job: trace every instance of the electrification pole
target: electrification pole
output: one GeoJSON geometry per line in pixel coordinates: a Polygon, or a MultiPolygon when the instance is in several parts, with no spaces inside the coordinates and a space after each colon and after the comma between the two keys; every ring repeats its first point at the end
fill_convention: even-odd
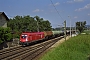
{"type": "Polygon", "coordinates": [[[34,17],[36,21],[37,25],[37,30],[39,33],[39,25],[38,20],[34,17]]]}
{"type": "Polygon", "coordinates": [[[76,33],[76,22],[75,24],[75,35],[76,33]]]}
{"type": "Polygon", "coordinates": [[[39,33],[39,25],[37,20],[37,30],[39,33]]]}
{"type": "Polygon", "coordinates": [[[68,16],[70,19],[70,37],[72,37],[71,30],[71,18],[72,17],[68,16]]]}
{"type": "Polygon", "coordinates": [[[64,31],[65,37],[64,35],[65,38],[65,42],[66,40],[66,19],[64,22],[64,31]]]}

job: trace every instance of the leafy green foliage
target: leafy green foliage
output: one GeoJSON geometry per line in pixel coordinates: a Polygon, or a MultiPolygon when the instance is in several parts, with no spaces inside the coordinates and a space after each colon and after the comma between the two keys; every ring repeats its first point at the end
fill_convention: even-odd
{"type": "Polygon", "coordinates": [[[87,60],[88,56],[90,53],[90,35],[78,35],[78,36],[70,38],[70,39],[65,42],[61,44],[59,44],[61,45],[53,49],[49,52],[46,54],[45,55],[41,60],[87,60]]]}
{"type": "Polygon", "coordinates": [[[6,28],[0,27],[0,43],[4,42],[5,41],[10,41],[12,38],[11,29],[10,28],[6,28]]]}
{"type": "Polygon", "coordinates": [[[12,20],[11,18],[9,22],[8,23],[8,27],[9,27],[13,30],[11,31],[18,32],[16,31],[22,32],[26,31],[33,32],[37,32],[39,29],[39,31],[43,31],[47,30],[45,31],[51,30],[51,23],[47,20],[43,20],[45,19],[38,17],[40,16],[31,17],[28,15],[26,16],[15,16],[12,20]]]}
{"type": "Polygon", "coordinates": [[[0,44],[3,43],[2,39],[1,41],[0,39],[0,44]]]}
{"type": "Polygon", "coordinates": [[[5,33],[5,39],[6,41],[10,41],[12,38],[12,34],[11,33],[7,33],[6,35],[5,33]]]}
{"type": "Polygon", "coordinates": [[[0,28],[0,36],[1,44],[4,40],[4,30],[1,26],[0,28]]]}
{"type": "Polygon", "coordinates": [[[80,33],[83,32],[86,24],[86,21],[82,22],[76,22],[76,27],[79,31],[80,33]]]}

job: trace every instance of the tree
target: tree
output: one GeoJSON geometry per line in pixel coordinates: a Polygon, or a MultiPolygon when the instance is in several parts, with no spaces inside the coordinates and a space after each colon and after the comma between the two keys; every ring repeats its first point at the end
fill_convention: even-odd
{"type": "Polygon", "coordinates": [[[26,16],[16,16],[12,19],[10,19],[10,21],[8,23],[8,27],[9,27],[13,30],[11,31],[18,32],[22,32],[26,31],[31,32],[44,31],[50,31],[52,26],[51,27],[51,23],[47,20],[43,20],[45,19],[38,17],[40,16],[31,17],[28,15],[26,16]]]}
{"type": "Polygon", "coordinates": [[[0,43],[2,43],[6,41],[11,41],[12,39],[11,29],[8,27],[6,28],[0,27],[0,43]]]}
{"type": "Polygon", "coordinates": [[[50,27],[52,27],[50,22],[47,20],[43,20],[45,19],[38,17],[40,16],[35,16],[34,18],[36,19],[37,29],[39,31],[51,31],[52,28],[50,27]]]}
{"type": "Polygon", "coordinates": [[[82,22],[76,22],[76,29],[78,29],[80,33],[83,32],[84,29],[86,24],[86,21],[82,22]]]}
{"type": "Polygon", "coordinates": [[[43,21],[43,28],[44,26],[43,30],[46,31],[51,31],[52,28],[50,27],[52,27],[50,22],[47,20],[45,21],[43,21]]]}

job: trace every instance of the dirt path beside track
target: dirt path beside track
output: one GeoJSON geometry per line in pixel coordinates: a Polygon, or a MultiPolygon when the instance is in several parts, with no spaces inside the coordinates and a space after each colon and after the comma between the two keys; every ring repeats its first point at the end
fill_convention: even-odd
{"type": "MultiPolygon", "coordinates": [[[[63,37],[62,39],[55,43],[51,48],[57,47],[59,45],[64,42],[65,42],[65,39],[63,37]]],[[[66,39],[67,40],[71,37],[69,36],[67,36],[66,39]]]]}

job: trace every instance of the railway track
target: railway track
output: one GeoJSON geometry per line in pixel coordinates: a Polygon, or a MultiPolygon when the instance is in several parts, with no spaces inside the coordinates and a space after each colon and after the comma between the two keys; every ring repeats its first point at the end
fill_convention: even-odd
{"type": "Polygon", "coordinates": [[[41,53],[51,46],[63,37],[60,37],[46,41],[42,43],[37,44],[32,46],[22,47],[20,46],[13,48],[2,50],[0,52],[0,60],[32,60],[41,53]]]}

